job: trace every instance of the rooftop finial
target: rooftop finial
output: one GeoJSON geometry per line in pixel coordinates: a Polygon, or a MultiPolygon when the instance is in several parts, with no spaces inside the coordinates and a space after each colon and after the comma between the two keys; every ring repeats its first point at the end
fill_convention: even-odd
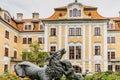
{"type": "Polygon", "coordinates": [[[77,0],[74,1],[77,3],[77,0]]]}

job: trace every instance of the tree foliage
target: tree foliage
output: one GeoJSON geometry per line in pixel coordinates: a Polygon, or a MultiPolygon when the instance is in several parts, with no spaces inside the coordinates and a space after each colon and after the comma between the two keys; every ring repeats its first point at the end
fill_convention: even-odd
{"type": "Polygon", "coordinates": [[[43,66],[45,62],[45,60],[48,56],[48,53],[43,51],[44,50],[40,49],[40,46],[38,42],[33,42],[35,43],[32,43],[29,45],[30,49],[30,51],[25,50],[25,51],[22,52],[22,57],[24,61],[29,61],[34,63],[39,66],[43,66]]]}

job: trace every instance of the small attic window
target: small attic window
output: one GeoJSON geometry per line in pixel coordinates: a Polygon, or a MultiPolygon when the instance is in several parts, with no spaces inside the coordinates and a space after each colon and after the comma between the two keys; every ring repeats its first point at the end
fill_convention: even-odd
{"type": "Polygon", "coordinates": [[[69,17],[81,17],[81,10],[74,8],[73,10],[69,10],[69,17]]]}
{"type": "Polygon", "coordinates": [[[75,7],[73,10],[73,17],[77,17],[77,9],[75,7]]]}
{"type": "Polygon", "coordinates": [[[44,28],[43,24],[40,24],[39,29],[40,30],[44,30],[44,28]]]}
{"type": "Polygon", "coordinates": [[[4,20],[10,23],[10,18],[5,12],[4,15],[4,20]]]}
{"type": "Polygon", "coordinates": [[[115,28],[114,27],[113,23],[109,23],[109,28],[111,29],[115,28]]]}
{"type": "Polygon", "coordinates": [[[89,11],[88,16],[91,16],[91,12],[90,13],[89,11]]]}
{"type": "Polygon", "coordinates": [[[120,23],[119,21],[118,26],[120,29],[120,23]]]}
{"type": "Polygon", "coordinates": [[[59,13],[59,17],[62,17],[62,13],[59,13]]]}
{"type": "Polygon", "coordinates": [[[23,30],[28,31],[34,30],[33,29],[33,24],[29,23],[25,23],[23,29],[23,30]]]}

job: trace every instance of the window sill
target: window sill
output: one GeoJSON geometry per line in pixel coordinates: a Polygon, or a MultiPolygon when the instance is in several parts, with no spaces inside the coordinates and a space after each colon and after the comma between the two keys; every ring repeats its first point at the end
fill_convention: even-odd
{"type": "Polygon", "coordinates": [[[50,37],[58,37],[56,36],[51,36],[50,34],[50,37]]]}
{"type": "Polygon", "coordinates": [[[110,45],[115,45],[115,43],[106,43],[110,45]]]}
{"type": "Polygon", "coordinates": [[[93,35],[97,37],[103,36],[101,35],[93,35]]]}
{"type": "Polygon", "coordinates": [[[73,37],[78,37],[83,35],[67,35],[73,37]]]}
{"type": "Polygon", "coordinates": [[[9,40],[10,39],[5,37],[5,39],[9,40]]]}
{"type": "Polygon", "coordinates": [[[108,59],[108,61],[118,61],[115,59],[108,59]]]}
{"type": "Polygon", "coordinates": [[[23,44],[23,46],[26,46],[30,44],[28,44],[23,44]]]}
{"type": "Polygon", "coordinates": [[[103,56],[101,55],[95,55],[94,53],[94,56],[103,56]]]}

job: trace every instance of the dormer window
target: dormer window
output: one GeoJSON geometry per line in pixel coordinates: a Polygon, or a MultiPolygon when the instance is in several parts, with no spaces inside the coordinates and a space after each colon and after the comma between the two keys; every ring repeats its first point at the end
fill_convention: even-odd
{"type": "Polygon", "coordinates": [[[24,30],[30,30],[28,31],[33,30],[33,25],[30,23],[25,23],[24,26],[24,30]]]}
{"type": "Polygon", "coordinates": [[[10,18],[5,12],[4,15],[4,20],[10,23],[10,18]]]}
{"type": "Polygon", "coordinates": [[[81,10],[79,10],[76,8],[72,9],[74,10],[69,10],[69,17],[81,17],[81,10]]]}
{"type": "Polygon", "coordinates": [[[39,30],[44,30],[44,26],[41,24],[40,23],[39,30]]]}
{"type": "Polygon", "coordinates": [[[25,30],[32,30],[32,29],[31,25],[25,25],[25,30]]]}
{"type": "Polygon", "coordinates": [[[77,9],[75,9],[77,8],[73,9],[73,17],[77,17],[77,9]]]}
{"type": "Polygon", "coordinates": [[[108,29],[114,29],[114,22],[112,21],[111,20],[108,24],[108,29]]]}
{"type": "Polygon", "coordinates": [[[69,15],[71,18],[72,16],[72,10],[70,10],[69,15]]]}
{"type": "Polygon", "coordinates": [[[113,23],[110,23],[109,26],[112,30],[114,28],[113,23]]]}
{"type": "Polygon", "coordinates": [[[78,15],[80,18],[81,14],[81,10],[78,10],[78,15]]]}

